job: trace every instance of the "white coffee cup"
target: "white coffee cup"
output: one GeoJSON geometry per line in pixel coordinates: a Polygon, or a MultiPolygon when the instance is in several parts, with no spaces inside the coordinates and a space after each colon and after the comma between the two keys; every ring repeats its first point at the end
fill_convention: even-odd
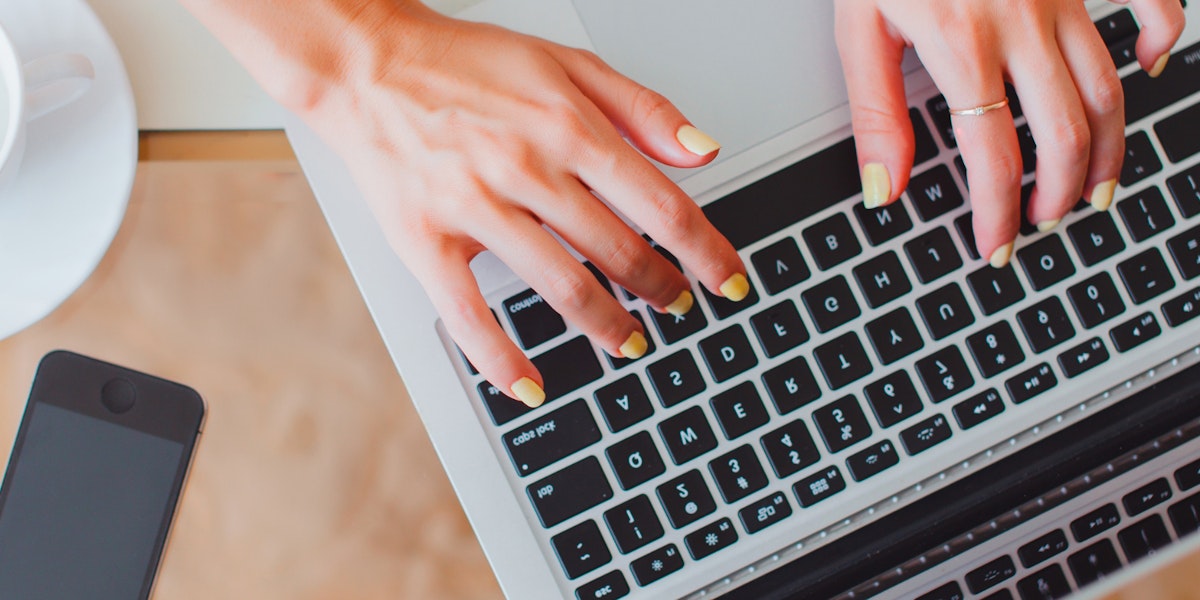
{"type": "Polygon", "coordinates": [[[23,63],[9,35],[0,25],[0,190],[14,180],[24,151],[27,123],[75,101],[89,89],[94,79],[94,69],[91,61],[83,55],[70,53],[51,54],[23,63]]]}

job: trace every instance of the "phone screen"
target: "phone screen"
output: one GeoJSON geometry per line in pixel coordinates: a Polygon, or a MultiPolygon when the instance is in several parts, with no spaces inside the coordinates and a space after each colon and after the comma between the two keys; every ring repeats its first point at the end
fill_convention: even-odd
{"type": "Polygon", "coordinates": [[[0,512],[0,589],[7,598],[140,598],[156,567],[159,543],[173,511],[174,490],[186,447],[181,443],[44,402],[32,402],[23,441],[7,485],[8,492],[0,512]]]}

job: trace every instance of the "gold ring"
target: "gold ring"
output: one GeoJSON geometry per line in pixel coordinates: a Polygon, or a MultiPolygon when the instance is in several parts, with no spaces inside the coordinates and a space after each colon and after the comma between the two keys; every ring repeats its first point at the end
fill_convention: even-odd
{"type": "Polygon", "coordinates": [[[949,109],[950,115],[963,116],[980,116],[988,112],[1006,107],[1010,104],[1007,97],[1002,100],[995,103],[967,109],[949,109]]]}

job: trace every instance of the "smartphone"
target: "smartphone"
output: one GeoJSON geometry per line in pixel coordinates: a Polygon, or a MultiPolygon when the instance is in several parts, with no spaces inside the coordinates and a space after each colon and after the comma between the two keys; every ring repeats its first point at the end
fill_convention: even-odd
{"type": "Polygon", "coordinates": [[[28,599],[144,599],[150,596],[170,529],[202,428],[206,410],[203,399],[189,387],[66,351],[55,351],[41,359],[0,490],[0,597],[28,599]]]}

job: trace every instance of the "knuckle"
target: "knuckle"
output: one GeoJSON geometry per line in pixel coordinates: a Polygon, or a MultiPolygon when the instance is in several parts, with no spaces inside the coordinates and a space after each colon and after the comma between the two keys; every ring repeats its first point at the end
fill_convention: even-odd
{"type": "Polygon", "coordinates": [[[641,280],[646,273],[649,263],[648,250],[640,238],[633,236],[623,236],[615,244],[606,260],[610,270],[618,277],[630,281],[641,280]]]}
{"type": "Polygon", "coordinates": [[[1105,117],[1123,114],[1124,106],[1124,99],[1123,88],[1119,79],[1114,71],[1106,71],[1096,79],[1092,87],[1091,102],[1096,112],[1100,115],[1105,117]]]}
{"type": "Polygon", "coordinates": [[[561,272],[547,281],[545,295],[550,296],[546,299],[559,308],[559,312],[566,313],[572,313],[582,311],[590,307],[596,298],[593,285],[595,281],[587,271],[581,266],[577,269],[572,269],[561,272]]]}
{"type": "Polygon", "coordinates": [[[1050,133],[1051,137],[1050,146],[1051,152],[1065,157],[1068,161],[1075,163],[1085,159],[1089,153],[1091,145],[1091,133],[1085,121],[1077,120],[1067,120],[1056,125],[1050,133]]]}
{"type": "Polygon", "coordinates": [[[690,233],[694,226],[695,220],[695,213],[685,200],[676,197],[672,194],[660,193],[654,201],[655,207],[655,219],[661,231],[667,232],[671,237],[681,237],[690,233]]]}
{"type": "Polygon", "coordinates": [[[638,86],[631,100],[630,113],[638,120],[637,125],[646,125],[661,113],[673,111],[673,105],[666,97],[646,87],[638,86]]]}

